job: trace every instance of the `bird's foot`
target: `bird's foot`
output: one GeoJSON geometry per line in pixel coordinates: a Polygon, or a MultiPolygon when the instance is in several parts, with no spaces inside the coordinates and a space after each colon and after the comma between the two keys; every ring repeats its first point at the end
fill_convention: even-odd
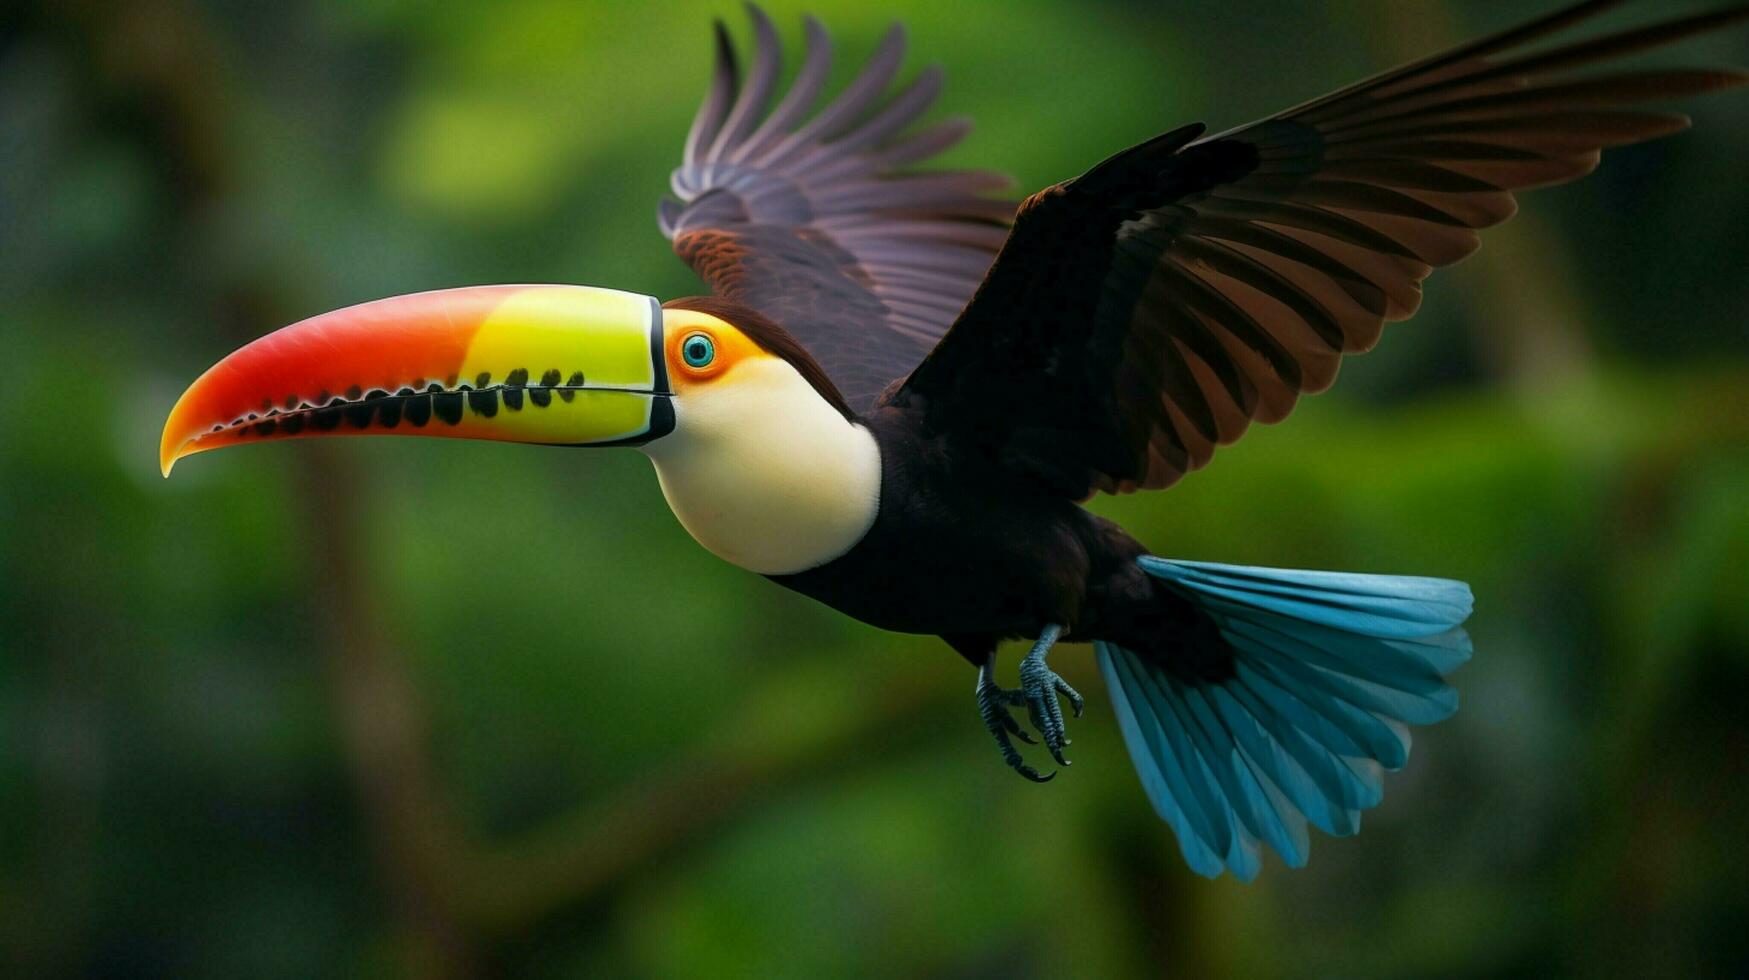
{"type": "Polygon", "coordinates": [[[1020,666],[1021,693],[1033,726],[1040,734],[1046,747],[1057,762],[1065,767],[1071,764],[1063,755],[1063,748],[1072,742],[1067,737],[1064,717],[1058,695],[1069,699],[1074,715],[1078,718],[1082,715],[1085,704],[1084,697],[1046,665],[1046,655],[1061,631],[1061,627],[1051,626],[1043,634],[1020,666]]]}
{"type": "Polygon", "coordinates": [[[994,653],[980,669],[976,692],[977,705],[985,726],[996,741],[1005,762],[1025,778],[1038,782],[1045,782],[1054,777],[1054,773],[1043,774],[1027,763],[1013,743],[1012,738],[1017,738],[1028,744],[1038,743],[1017,723],[1008,710],[1008,706],[1025,703],[1024,693],[1020,690],[1005,689],[998,686],[993,677],[994,653]]]}
{"type": "Polygon", "coordinates": [[[1031,722],[1054,759],[1064,767],[1072,764],[1064,757],[1063,748],[1070,744],[1058,695],[1068,698],[1076,717],[1081,717],[1085,698],[1046,665],[1045,656],[1062,631],[1060,626],[1052,625],[1047,627],[1020,666],[1021,688],[1005,690],[996,684],[993,674],[994,654],[980,668],[976,694],[979,711],[986,728],[995,739],[1005,761],[1022,776],[1036,782],[1048,782],[1056,773],[1042,774],[1024,760],[1011,739],[1017,738],[1028,744],[1038,743],[1020,727],[1008,710],[1009,706],[1026,706],[1031,722]]]}

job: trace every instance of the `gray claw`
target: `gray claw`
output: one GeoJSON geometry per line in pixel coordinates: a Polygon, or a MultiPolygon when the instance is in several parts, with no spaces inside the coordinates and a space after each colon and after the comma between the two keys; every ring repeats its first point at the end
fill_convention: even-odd
{"type": "Polygon", "coordinates": [[[1066,725],[1059,697],[1068,699],[1077,719],[1082,715],[1085,704],[1083,697],[1046,665],[1045,656],[1061,634],[1063,627],[1052,625],[1046,627],[1020,667],[1021,688],[1013,690],[998,687],[993,678],[994,652],[980,668],[976,691],[978,707],[986,728],[995,739],[1006,763],[1023,777],[1036,782],[1048,782],[1056,773],[1043,774],[1025,762],[1013,743],[1015,737],[1028,744],[1037,744],[1019,725],[1007,710],[1008,706],[1025,706],[1030,721],[1052,757],[1063,767],[1072,765],[1062,750],[1073,742],[1067,737],[1066,725]]]}
{"type": "Polygon", "coordinates": [[[1085,702],[1082,696],[1046,665],[1045,656],[1058,631],[1052,627],[1022,662],[1020,671],[1022,689],[1034,727],[1039,731],[1048,750],[1061,766],[1073,764],[1063,754],[1064,747],[1071,744],[1058,695],[1068,698],[1076,717],[1081,717],[1085,702]]]}
{"type": "Polygon", "coordinates": [[[995,739],[1005,762],[1023,777],[1035,782],[1048,782],[1056,773],[1042,774],[1025,762],[1019,751],[1013,745],[1010,736],[1016,737],[1028,744],[1036,744],[1033,738],[1026,733],[1012,717],[997,697],[991,696],[997,692],[980,687],[978,694],[980,712],[986,728],[995,739]]]}
{"type": "Polygon", "coordinates": [[[975,692],[980,715],[987,730],[996,741],[1004,761],[1019,774],[1030,781],[1041,783],[1051,781],[1056,773],[1043,774],[1025,761],[1011,739],[1016,738],[1029,745],[1037,744],[1036,740],[1026,732],[1007,710],[1007,705],[1027,703],[1021,691],[1005,690],[994,684],[990,663],[980,670],[979,680],[975,692]]]}
{"type": "Polygon", "coordinates": [[[1071,686],[1057,676],[1055,686],[1056,691],[1070,700],[1074,716],[1078,718],[1082,716],[1085,705],[1085,698],[1071,686]]]}

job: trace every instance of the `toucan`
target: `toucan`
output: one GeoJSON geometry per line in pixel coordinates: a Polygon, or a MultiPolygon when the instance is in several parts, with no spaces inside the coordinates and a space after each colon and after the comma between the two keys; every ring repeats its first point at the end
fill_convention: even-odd
{"type": "Polygon", "coordinates": [[[1142,142],[1013,205],[997,173],[915,169],[967,134],[963,119],[918,125],[942,85],[934,66],[895,88],[905,37],[895,25],[854,80],[822,106],[833,44],[811,17],[794,83],[783,88],[780,40],[769,17],[750,6],[754,48],[745,78],[723,22],[716,22],[714,71],[658,219],[675,250],[710,286],[711,296],[669,300],[585,285],[491,285],[412,293],[315,316],[256,339],[212,366],[176,401],[161,438],[162,473],[181,457],[225,446],[327,435],[418,435],[636,449],[652,460],[668,505],[691,536],[719,557],[884,630],[938,636],[976,668],[974,704],[1006,763],[1027,779],[1046,781],[1015,743],[1037,744],[1014,716],[1021,709],[1051,758],[1067,767],[1064,702],[1080,717],[1085,700],[1046,663],[1056,642],[1090,641],[1143,789],[1196,873],[1254,878],[1266,844],[1292,867],[1308,860],[1308,826],[1347,836],[1382,795],[1382,773],[1406,765],[1412,726],[1444,720],[1459,704],[1446,676],[1471,656],[1469,587],[1446,579],[1249,567],[1163,557],[1084,505],[1093,495],[1169,488],[1257,423],[1281,422],[1301,396],[1329,388],[1344,356],[1371,350],[1386,325],[1416,312],[1425,276],[1476,251],[1479,231],[1513,216],[1517,190],[1572,181],[1596,168],[1601,150],[1675,133],[1689,120],[1638,104],[1741,85],[1749,74],[1733,70],[1585,68],[1748,19],[1745,6],[1574,40],[1560,36],[1620,3],[1588,0],[1214,136],[1192,124],[1142,142]],[[998,643],[1031,640],[1012,690],[995,680],[998,643]]]}

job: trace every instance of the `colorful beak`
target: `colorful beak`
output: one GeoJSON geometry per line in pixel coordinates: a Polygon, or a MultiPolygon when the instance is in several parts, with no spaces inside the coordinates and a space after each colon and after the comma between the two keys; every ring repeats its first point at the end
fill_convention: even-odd
{"type": "Polygon", "coordinates": [[[342,434],[402,434],[568,445],[642,444],[673,429],[659,304],[652,297],[606,289],[576,286],[483,286],[411,294],[353,306],[302,321],[255,340],[208,369],[178,400],[163,431],[160,459],[164,476],[182,456],[242,443],[342,434]]]}

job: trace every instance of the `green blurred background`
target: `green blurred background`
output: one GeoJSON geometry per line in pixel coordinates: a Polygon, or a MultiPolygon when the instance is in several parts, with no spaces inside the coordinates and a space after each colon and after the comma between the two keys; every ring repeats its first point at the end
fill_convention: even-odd
{"type": "MultiPolygon", "coordinates": [[[[525,0],[494,4],[26,2],[0,12],[0,306],[8,408],[0,425],[0,971],[19,976],[603,975],[1248,976],[1744,975],[1749,969],[1749,580],[1749,95],[1693,101],[1694,132],[1614,154],[1582,185],[1536,193],[1475,259],[1430,281],[1425,310],[1283,426],[1259,430],[1170,493],[1095,502],[1166,555],[1288,566],[1446,575],[1474,584],[1476,659],[1457,676],[1465,710],[1428,731],[1357,839],[1318,839],[1308,869],[1269,867],[1255,886],[1194,878],[1141,794],[1084,647],[1052,660],[1093,702],[1073,731],[1075,768],[1045,788],[1003,767],[972,710],[972,672],[937,640],[881,634],[715,560],[685,537],[640,455],[390,439],[280,444],[197,458],[159,479],[157,430],[182,386],[237,343],[301,316],[394,293],[486,282],[579,281],[672,296],[700,291],[654,228],[654,209],[707,76],[711,16],[746,24],[734,3],[642,5],[525,0]]],[[[998,167],[1033,189],[1182,121],[1236,124],[1526,13],[1527,5],[1392,0],[951,4],[781,1],[771,10],[793,44],[806,8],[836,31],[843,79],[894,17],[911,25],[914,59],[951,69],[942,112],[973,114],[981,126],[948,162],[998,167]]],[[[1651,60],[1749,65],[1749,29],[1651,60]]],[[[1647,2],[1606,20],[1611,27],[1695,5],[1647,2]]]]}

